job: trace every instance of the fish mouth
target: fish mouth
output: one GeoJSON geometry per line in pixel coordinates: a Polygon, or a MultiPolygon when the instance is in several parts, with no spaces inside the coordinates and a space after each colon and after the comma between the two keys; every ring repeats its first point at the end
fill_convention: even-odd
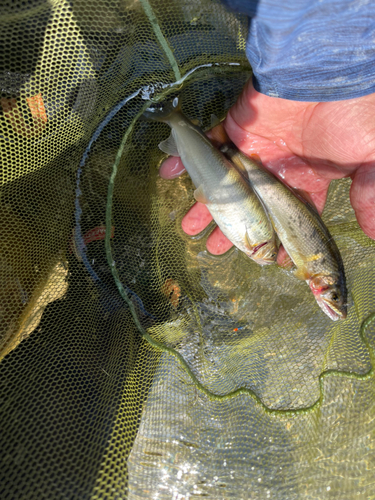
{"type": "Polygon", "coordinates": [[[322,310],[331,320],[335,321],[347,318],[346,306],[343,304],[339,305],[334,303],[330,300],[324,297],[324,293],[331,288],[328,286],[323,286],[316,288],[310,281],[309,285],[319,306],[322,310]]]}
{"type": "Polygon", "coordinates": [[[276,262],[277,253],[273,247],[272,242],[266,241],[252,248],[251,257],[256,262],[261,265],[267,265],[272,264],[276,262]]]}
{"type": "Polygon", "coordinates": [[[315,296],[317,302],[320,307],[323,311],[331,320],[335,321],[339,320],[344,319],[347,317],[347,312],[338,308],[331,303],[322,298],[315,296]]]}

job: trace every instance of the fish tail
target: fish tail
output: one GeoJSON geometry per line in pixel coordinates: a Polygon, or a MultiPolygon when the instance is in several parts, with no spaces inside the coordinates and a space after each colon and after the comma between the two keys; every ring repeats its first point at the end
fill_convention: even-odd
{"type": "Polygon", "coordinates": [[[171,115],[172,115],[181,110],[181,106],[177,97],[170,101],[165,103],[159,108],[149,108],[143,113],[142,117],[147,120],[155,121],[168,122],[171,115]]]}

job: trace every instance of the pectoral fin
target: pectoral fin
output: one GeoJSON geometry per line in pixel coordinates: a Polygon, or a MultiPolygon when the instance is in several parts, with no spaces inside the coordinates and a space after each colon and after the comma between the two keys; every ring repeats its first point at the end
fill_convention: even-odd
{"type": "Polygon", "coordinates": [[[179,157],[180,155],[177,148],[176,142],[173,135],[173,130],[171,134],[165,141],[160,142],[159,147],[160,150],[170,155],[179,157]]]}
{"type": "Polygon", "coordinates": [[[207,204],[209,201],[204,192],[203,186],[201,184],[194,192],[194,198],[197,199],[195,200],[204,204],[207,204]]]}
{"type": "Polygon", "coordinates": [[[251,251],[255,246],[256,248],[256,243],[253,241],[252,241],[248,230],[246,230],[245,238],[245,242],[251,251]]]}
{"type": "Polygon", "coordinates": [[[310,280],[312,276],[311,275],[305,266],[298,266],[293,272],[293,273],[295,276],[297,278],[303,281],[310,280]]]}

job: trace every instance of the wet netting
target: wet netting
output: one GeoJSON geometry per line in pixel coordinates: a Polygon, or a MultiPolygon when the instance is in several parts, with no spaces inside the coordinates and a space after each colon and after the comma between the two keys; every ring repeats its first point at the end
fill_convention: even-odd
{"type": "Polygon", "coordinates": [[[306,284],[278,266],[259,267],[235,248],[217,258],[205,249],[207,232],[191,238],[181,230],[181,219],[194,202],[192,182],[187,174],[168,182],[157,175],[164,155],[157,146],[170,132],[168,125],[140,119],[147,106],[178,96],[184,113],[208,130],[212,113],[222,120],[252,73],[244,54],[247,19],[228,12],[218,0],[158,0],[11,0],[3,2],[0,23],[1,92],[0,385],[1,433],[0,497],[4,500],[169,499],[359,499],[375,499],[375,389],[373,368],[375,343],[375,243],[360,230],[349,202],[350,179],[332,182],[323,217],[343,256],[349,293],[348,319],[334,323],[320,310],[306,284]]]}

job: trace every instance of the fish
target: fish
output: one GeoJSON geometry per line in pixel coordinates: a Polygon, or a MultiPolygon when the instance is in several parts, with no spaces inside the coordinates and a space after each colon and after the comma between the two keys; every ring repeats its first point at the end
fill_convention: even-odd
{"type": "Polygon", "coordinates": [[[262,203],[254,192],[249,182],[219,150],[210,141],[199,127],[193,123],[182,113],[177,99],[163,105],[162,109],[149,109],[144,113],[143,118],[167,123],[171,128],[171,134],[169,138],[159,144],[159,148],[164,152],[171,155],[180,157],[195,187],[194,196],[196,200],[206,205],[214,220],[226,237],[240,250],[257,263],[261,265],[273,264],[276,260],[277,252],[276,235],[262,203]]]}
{"type": "Polygon", "coordinates": [[[296,277],[307,282],[318,304],[322,310],[331,320],[336,321],[347,317],[347,291],[344,267],[341,255],[335,242],[314,206],[298,192],[288,187],[262,166],[259,162],[252,159],[241,152],[233,145],[223,145],[221,150],[249,180],[254,190],[261,199],[266,207],[269,216],[278,237],[295,266],[294,273],[296,277]]]}

